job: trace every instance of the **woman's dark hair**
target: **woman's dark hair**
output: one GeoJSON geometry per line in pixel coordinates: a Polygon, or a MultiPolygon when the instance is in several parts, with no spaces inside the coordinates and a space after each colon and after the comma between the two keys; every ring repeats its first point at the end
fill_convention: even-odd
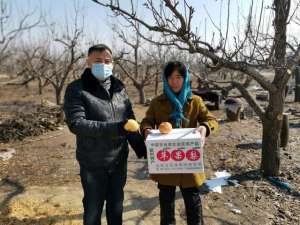
{"type": "Polygon", "coordinates": [[[185,77],[186,73],[187,70],[185,65],[181,62],[177,61],[171,61],[167,63],[164,69],[164,76],[165,76],[167,80],[168,78],[174,71],[178,71],[179,74],[183,77],[185,77]]]}

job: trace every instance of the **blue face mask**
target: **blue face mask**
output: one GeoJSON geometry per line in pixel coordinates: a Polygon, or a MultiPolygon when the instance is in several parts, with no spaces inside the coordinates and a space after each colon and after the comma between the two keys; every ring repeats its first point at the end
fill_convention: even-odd
{"type": "Polygon", "coordinates": [[[95,63],[94,62],[91,69],[92,73],[98,80],[103,81],[105,80],[112,75],[112,71],[113,67],[112,64],[95,63]]]}

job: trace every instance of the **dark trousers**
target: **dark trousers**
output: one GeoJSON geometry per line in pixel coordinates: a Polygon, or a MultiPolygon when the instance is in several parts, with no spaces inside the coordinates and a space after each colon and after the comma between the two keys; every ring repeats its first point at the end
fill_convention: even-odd
{"type": "Polygon", "coordinates": [[[83,202],[84,211],[83,222],[84,225],[101,225],[101,216],[105,200],[106,202],[106,217],[108,225],[122,225],[123,202],[124,198],[124,194],[123,189],[125,185],[126,181],[127,169],[127,162],[125,161],[116,166],[116,168],[112,171],[100,169],[101,170],[89,170],[81,166],[80,169],[80,173],[81,181],[84,193],[83,202]]]}
{"type": "MultiPolygon", "coordinates": [[[[187,221],[187,225],[203,225],[202,207],[199,188],[194,187],[192,188],[184,188],[180,187],[181,191],[184,201],[186,211],[187,221]]],[[[167,186],[158,184],[159,192],[160,210],[161,220],[160,225],[176,225],[175,216],[175,196],[176,186],[167,186]]]]}

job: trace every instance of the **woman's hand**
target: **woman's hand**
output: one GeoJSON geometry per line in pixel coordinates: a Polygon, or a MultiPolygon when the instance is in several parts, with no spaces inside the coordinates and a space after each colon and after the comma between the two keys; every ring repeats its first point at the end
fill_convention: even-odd
{"type": "Polygon", "coordinates": [[[202,138],[203,142],[204,143],[202,143],[204,147],[206,135],[207,129],[205,126],[199,126],[197,129],[197,130],[200,134],[202,138]]]}
{"type": "Polygon", "coordinates": [[[151,129],[148,128],[144,130],[144,134],[145,140],[150,133],[151,133],[151,129]]]}

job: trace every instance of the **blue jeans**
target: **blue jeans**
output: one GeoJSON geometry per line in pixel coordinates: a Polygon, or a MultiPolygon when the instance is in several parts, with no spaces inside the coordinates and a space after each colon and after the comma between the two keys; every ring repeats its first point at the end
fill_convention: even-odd
{"type": "Polygon", "coordinates": [[[122,225],[123,202],[124,198],[124,192],[123,190],[126,182],[127,172],[127,159],[122,161],[112,170],[96,169],[98,170],[89,170],[80,165],[80,173],[81,181],[84,193],[83,202],[84,213],[83,220],[83,225],[101,225],[101,216],[103,209],[104,203],[106,200],[106,217],[108,225],[122,225]]]}

